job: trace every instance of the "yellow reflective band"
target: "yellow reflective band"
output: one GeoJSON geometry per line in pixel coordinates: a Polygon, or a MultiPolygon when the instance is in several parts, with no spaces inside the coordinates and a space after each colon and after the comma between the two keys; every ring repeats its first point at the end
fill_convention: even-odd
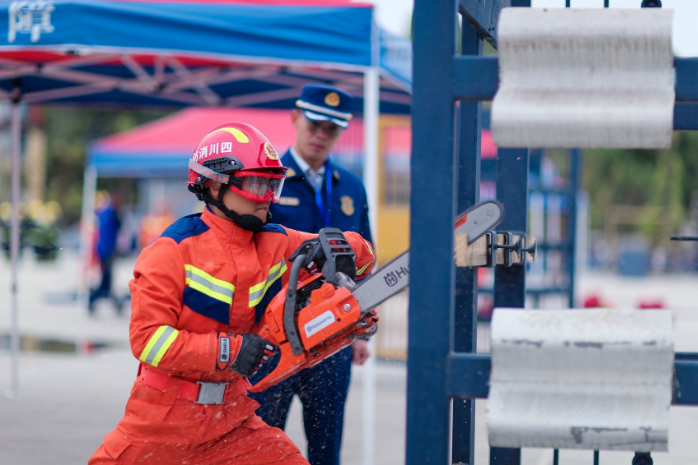
{"type": "Polygon", "coordinates": [[[189,264],[185,264],[185,270],[191,271],[192,273],[197,275],[216,285],[230,290],[231,291],[235,291],[235,286],[232,284],[222,280],[218,279],[199,269],[189,264]]]}
{"type": "Polygon", "coordinates": [[[224,131],[229,133],[232,134],[239,143],[249,143],[249,139],[243,132],[236,128],[221,128],[212,132],[224,131]]]}
{"type": "Polygon", "coordinates": [[[190,287],[211,297],[217,300],[224,302],[228,304],[232,304],[232,297],[230,297],[214,291],[204,285],[197,282],[191,280],[187,277],[186,284],[190,287]]]}
{"type": "Polygon", "coordinates": [[[254,307],[260,303],[267,291],[288,269],[284,258],[280,263],[270,268],[268,275],[267,280],[250,288],[249,299],[250,297],[249,306],[254,307]]]}
{"type": "Polygon", "coordinates": [[[150,339],[148,343],[139,358],[143,362],[150,364],[156,367],[177,336],[179,331],[172,327],[166,325],[158,328],[150,339]]]}
{"type": "Polygon", "coordinates": [[[365,244],[366,244],[371,255],[373,257],[372,260],[359,269],[356,274],[357,277],[361,275],[367,268],[369,266],[373,263],[374,263],[375,257],[371,244],[368,241],[364,240],[365,244]]]}
{"type": "Polygon", "coordinates": [[[232,304],[235,286],[229,283],[213,277],[207,273],[189,264],[185,264],[185,273],[186,277],[185,281],[188,286],[213,298],[219,300],[228,304],[232,304]]]}
{"type": "Polygon", "coordinates": [[[372,250],[372,245],[368,241],[364,239],[364,241],[367,246],[369,251],[372,256],[375,260],[375,255],[373,249],[372,250]]]}
{"type": "Polygon", "coordinates": [[[178,335],[179,330],[174,330],[165,340],[162,346],[156,355],[152,363],[153,366],[157,367],[162,358],[170,347],[178,335]]]}
{"type": "Polygon", "coordinates": [[[361,275],[373,261],[372,261],[361,267],[358,271],[357,269],[356,275],[357,277],[361,275]]]}

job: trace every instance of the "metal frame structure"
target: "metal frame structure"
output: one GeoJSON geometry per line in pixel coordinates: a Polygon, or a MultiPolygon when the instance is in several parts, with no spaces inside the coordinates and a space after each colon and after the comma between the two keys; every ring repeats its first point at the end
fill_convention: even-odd
{"type": "MultiPolygon", "coordinates": [[[[143,51],[125,51],[113,52],[96,47],[86,56],[74,56],[44,64],[34,64],[0,57],[0,80],[19,79],[26,77],[40,77],[61,80],[71,85],[47,90],[37,89],[22,93],[22,102],[29,104],[51,102],[74,97],[84,97],[116,90],[132,94],[157,98],[161,106],[222,106],[239,107],[272,104],[282,100],[295,99],[304,85],[311,81],[329,82],[358,96],[364,96],[364,77],[367,67],[301,62],[282,62],[277,60],[227,59],[218,58],[209,66],[191,66],[184,60],[190,57],[179,54],[154,52],[147,54],[152,64],[145,65],[143,51]],[[211,87],[239,82],[253,80],[278,86],[276,90],[229,96],[221,95],[211,87]],[[131,76],[104,74],[104,67],[118,67],[122,66],[130,72],[131,76]]],[[[381,98],[385,102],[409,105],[409,90],[396,80],[383,80],[381,98]]],[[[12,91],[0,90],[0,100],[13,100],[12,91]]]]}
{"type": "MultiPolygon", "coordinates": [[[[452,223],[457,214],[476,202],[479,197],[481,101],[493,99],[498,83],[498,57],[482,57],[482,41],[486,40],[497,48],[495,25],[503,7],[530,7],[530,0],[454,0],[448,1],[416,0],[414,13],[413,140],[411,215],[411,269],[420,272],[420,283],[412,287],[410,294],[408,362],[406,463],[415,465],[452,463],[474,465],[474,398],[487,398],[491,360],[489,355],[475,354],[477,294],[475,270],[454,268],[452,223]],[[461,20],[460,54],[457,54],[458,12],[461,20]]],[[[499,149],[497,176],[497,196],[508,212],[500,229],[523,231],[527,230],[529,149],[499,149]]],[[[676,102],[673,125],[676,130],[698,130],[698,80],[698,58],[675,58],[676,102]]],[[[676,353],[673,405],[698,405],[698,354],[676,353]]],[[[496,268],[494,298],[496,307],[524,307],[526,287],[525,267],[496,268]]],[[[493,449],[490,454],[490,465],[518,465],[521,461],[520,449],[493,449]]],[[[652,463],[647,454],[637,454],[634,463],[652,463]]]]}

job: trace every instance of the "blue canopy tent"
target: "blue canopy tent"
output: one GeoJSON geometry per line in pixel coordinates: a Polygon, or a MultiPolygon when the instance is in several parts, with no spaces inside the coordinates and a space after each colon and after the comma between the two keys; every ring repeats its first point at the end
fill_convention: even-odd
{"type": "MultiPolygon", "coordinates": [[[[39,0],[0,2],[0,74],[0,99],[12,102],[12,217],[11,250],[12,261],[11,306],[12,342],[12,396],[18,393],[17,265],[19,240],[18,207],[20,192],[20,103],[51,103],[104,106],[222,106],[276,108],[291,108],[304,85],[310,82],[330,83],[355,94],[363,111],[366,147],[365,177],[371,205],[376,205],[378,112],[408,113],[410,105],[411,43],[377,29],[371,5],[342,0],[223,0],[162,2],[158,1],[39,0]]],[[[87,166],[84,199],[94,199],[97,171],[87,166]]],[[[84,201],[83,219],[92,218],[92,204],[84,201]]],[[[90,244],[90,236],[86,234],[82,244],[90,244]]]]}

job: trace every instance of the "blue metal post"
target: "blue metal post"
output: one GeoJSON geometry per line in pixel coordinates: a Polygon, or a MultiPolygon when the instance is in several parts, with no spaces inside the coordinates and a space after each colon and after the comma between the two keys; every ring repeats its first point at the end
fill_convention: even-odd
{"type": "Polygon", "coordinates": [[[411,220],[410,229],[411,249],[410,266],[416,281],[410,290],[409,307],[406,463],[415,465],[446,464],[449,459],[449,434],[450,400],[447,395],[446,362],[452,345],[451,340],[454,303],[453,229],[456,208],[454,140],[455,129],[454,90],[450,85],[454,71],[454,61],[456,38],[456,1],[416,0],[414,14],[414,86],[412,114],[413,152],[411,171],[411,220]]]}
{"type": "MultiPolygon", "coordinates": [[[[498,149],[497,192],[497,199],[503,203],[506,213],[505,217],[498,227],[499,230],[527,232],[529,155],[529,149],[498,149]]],[[[494,307],[524,308],[525,304],[526,291],[525,286],[525,266],[513,266],[495,268],[494,301],[494,307]]],[[[521,465],[521,449],[490,448],[490,465],[521,465]]]]}
{"type": "MultiPolygon", "coordinates": [[[[479,201],[480,181],[480,143],[481,121],[481,103],[477,101],[461,101],[459,106],[458,175],[458,191],[457,206],[460,213],[479,201]]],[[[465,268],[456,268],[455,320],[454,351],[459,352],[476,353],[477,343],[477,269],[465,268]]],[[[451,463],[473,464],[474,456],[475,426],[475,399],[453,399],[452,448],[451,463]]],[[[481,55],[483,48],[482,40],[464,17],[461,26],[461,55],[481,55]]]]}
{"type": "Polygon", "coordinates": [[[575,294],[576,272],[577,219],[578,211],[577,196],[580,184],[582,151],[578,149],[571,150],[570,183],[570,203],[568,227],[568,243],[569,249],[567,254],[568,260],[568,273],[569,299],[568,306],[574,309],[576,296],[575,294]]]}
{"type": "MultiPolygon", "coordinates": [[[[506,216],[497,229],[503,230],[527,232],[528,200],[529,149],[499,149],[498,154],[497,191],[497,198],[503,203],[506,210],[506,216]]],[[[494,307],[524,307],[526,295],[525,284],[525,266],[496,268],[495,272],[494,307]]],[[[521,449],[490,448],[490,465],[521,465],[521,449]]],[[[531,0],[512,0],[511,4],[515,7],[531,7],[531,0]]]]}

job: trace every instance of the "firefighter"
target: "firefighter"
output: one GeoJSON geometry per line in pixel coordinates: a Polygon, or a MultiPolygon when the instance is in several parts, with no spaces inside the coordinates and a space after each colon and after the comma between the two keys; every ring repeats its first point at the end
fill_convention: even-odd
{"type": "MultiPolygon", "coordinates": [[[[261,464],[307,464],[298,449],[281,430],[267,425],[255,413],[259,403],[248,397],[242,377],[252,376],[273,352],[274,347],[253,332],[270,299],[288,279],[288,258],[306,240],[317,242],[316,235],[298,232],[270,222],[269,205],[279,198],[286,170],[273,147],[262,133],[246,123],[230,122],[217,127],[202,139],[189,161],[189,189],[207,204],[203,213],[183,217],[170,226],[159,238],[143,250],[134,268],[134,278],[130,283],[132,306],[130,341],[133,353],[141,362],[123,418],[90,459],[89,465],[122,463],[261,464]]],[[[354,249],[360,278],[370,271],[374,256],[369,244],[357,233],[347,232],[346,237],[354,249]]],[[[318,245],[312,258],[319,266],[324,258],[318,245]]]]}
{"type": "MultiPolygon", "coordinates": [[[[344,231],[355,231],[371,242],[366,191],[361,179],[349,171],[338,166],[329,159],[329,155],[342,133],[349,125],[353,103],[352,95],[331,86],[310,84],[304,87],[291,116],[296,132],[295,144],[280,159],[288,169],[283,198],[271,207],[274,220],[297,230],[316,232],[325,227],[336,227],[344,231]]],[[[298,395],[303,406],[303,420],[308,446],[308,460],[313,465],[339,465],[344,411],[349,388],[352,363],[361,364],[369,357],[367,341],[357,340],[354,344],[321,363],[303,371],[285,381],[262,392],[251,395],[262,405],[257,413],[270,425],[284,429],[293,396],[298,395]]]]}

